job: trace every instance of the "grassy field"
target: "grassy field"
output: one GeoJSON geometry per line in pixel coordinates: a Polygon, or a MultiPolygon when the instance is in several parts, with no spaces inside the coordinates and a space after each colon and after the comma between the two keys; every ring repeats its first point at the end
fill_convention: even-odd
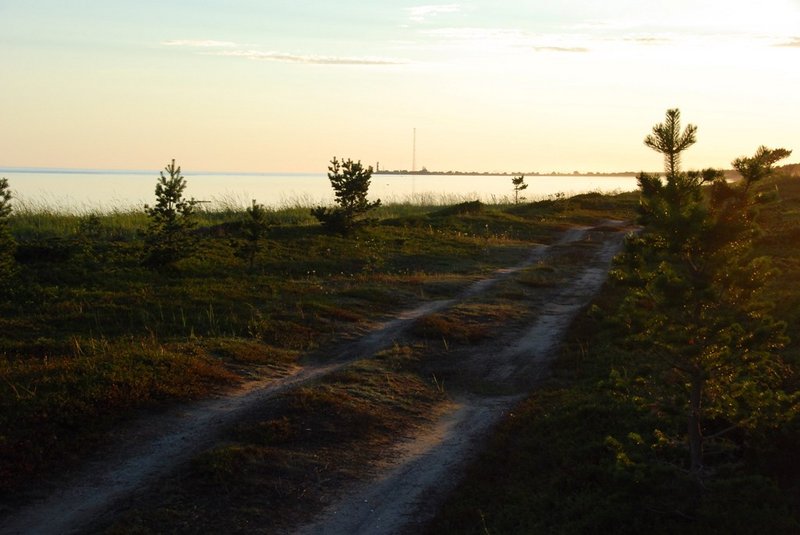
{"type": "MultiPolygon", "coordinates": [[[[591,194],[524,205],[486,205],[469,202],[453,206],[382,206],[372,223],[347,236],[327,234],[299,207],[270,211],[268,236],[252,268],[235,253],[245,213],[232,210],[199,213],[193,236],[198,240],[198,253],[166,270],[149,270],[142,263],[147,217],[142,211],[67,215],[26,208],[11,213],[11,228],[17,242],[18,279],[10,298],[0,302],[0,492],[5,503],[14,504],[45,480],[66,472],[106,439],[116,427],[145,411],[157,411],[183,401],[207,397],[248,380],[280,376],[303,358],[326,359],[317,349],[351,337],[393,312],[425,300],[451,296],[475,278],[502,266],[513,265],[535,242],[545,242],[564,226],[611,217],[631,217],[635,195],[604,196],[591,194]]],[[[425,385],[428,398],[439,400],[436,385],[392,364],[398,388],[413,392],[425,385]]],[[[340,398],[314,393],[314,403],[337,403],[340,398]]]]}
{"type": "MultiPolygon", "coordinates": [[[[300,362],[325,362],[336,354],[322,350],[354,338],[394,313],[434,299],[451,298],[471,282],[499,268],[518,264],[534,243],[546,243],[568,226],[634,218],[638,195],[585,195],[517,205],[387,205],[376,211],[373,222],[346,236],[324,233],[303,207],[269,211],[269,234],[252,267],[235,253],[245,214],[234,209],[199,213],[199,253],[166,270],[149,270],[141,264],[147,218],[143,211],[74,216],[22,209],[11,216],[20,270],[17,290],[0,305],[0,494],[5,512],[70,470],[128,421],[187,401],[212,396],[249,380],[280,377],[300,362]]],[[[795,459],[800,429],[796,418],[754,437],[741,435],[735,448],[720,452],[707,488],[700,490],[685,471],[683,445],[660,439],[655,430],[679,423],[677,416],[659,413],[635,397],[629,379],[647,371],[647,357],[621,345],[619,327],[611,319],[624,296],[611,284],[573,326],[551,380],[512,412],[431,528],[430,533],[708,533],[797,532],[800,469],[795,459]]],[[[277,527],[319,508],[318,495],[334,492],[343,481],[367,477],[392,442],[432,420],[449,405],[452,390],[481,386],[459,384],[444,373],[453,348],[489,342],[493,330],[525,320],[524,313],[500,299],[489,303],[466,303],[445,314],[430,315],[413,328],[419,343],[395,347],[277,399],[231,428],[220,445],[207,451],[149,495],[136,497],[117,521],[96,528],[114,533],[155,533],[161,530],[248,532],[262,527],[265,516],[277,527]]],[[[800,274],[800,253],[795,246],[800,220],[800,182],[784,178],[761,185],[759,248],[781,272],[767,281],[767,290],[792,339],[799,320],[800,289],[793,283],[800,274]]],[[[515,284],[498,290],[506,298],[552,286],[569,277],[576,260],[536,265],[522,273],[515,284]]],[[[793,340],[782,352],[794,368],[800,360],[800,341],[793,340]]],[[[787,388],[798,392],[796,374],[787,388]]]]}

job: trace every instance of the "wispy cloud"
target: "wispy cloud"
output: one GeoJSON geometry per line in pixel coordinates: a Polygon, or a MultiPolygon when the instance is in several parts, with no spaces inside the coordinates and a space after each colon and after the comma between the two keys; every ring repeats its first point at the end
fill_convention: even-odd
{"type": "Polygon", "coordinates": [[[442,14],[457,13],[461,11],[461,6],[458,4],[442,4],[438,5],[426,5],[407,8],[409,15],[409,19],[414,22],[421,23],[427,22],[430,19],[442,14]]]}
{"type": "Polygon", "coordinates": [[[228,51],[220,51],[211,54],[218,56],[239,57],[254,60],[290,63],[308,64],[329,65],[400,65],[408,63],[407,61],[388,58],[362,57],[344,57],[294,54],[274,51],[242,50],[232,50],[228,51]]]}
{"type": "Polygon", "coordinates": [[[779,47],[800,48],[800,37],[795,37],[789,41],[781,43],[779,43],[773,46],[779,47]]]}
{"type": "Polygon", "coordinates": [[[476,28],[441,28],[424,31],[424,35],[438,39],[444,44],[459,47],[475,47],[481,49],[496,49],[500,48],[513,49],[532,49],[539,52],[583,53],[591,51],[585,46],[586,40],[580,36],[572,35],[547,34],[543,35],[528,32],[513,28],[476,28]]]}
{"type": "Polygon", "coordinates": [[[441,28],[426,30],[420,33],[428,36],[446,41],[479,42],[489,41],[510,44],[523,44],[529,41],[530,37],[526,33],[516,29],[506,28],[470,27],[448,28],[441,28]]]}
{"type": "Polygon", "coordinates": [[[240,46],[238,43],[228,41],[206,40],[171,40],[160,43],[165,46],[187,47],[204,48],[234,48],[240,46]]]}
{"type": "Polygon", "coordinates": [[[573,53],[582,53],[589,52],[589,49],[585,47],[571,47],[549,46],[537,46],[533,49],[538,52],[550,52],[573,53]]]}
{"type": "Polygon", "coordinates": [[[265,51],[249,49],[244,49],[244,45],[234,42],[210,40],[172,40],[161,42],[163,46],[183,47],[201,50],[203,55],[234,57],[256,60],[289,63],[328,65],[399,65],[408,63],[407,61],[391,58],[328,56],[308,54],[297,54],[275,51],[265,51]]]}
{"type": "Polygon", "coordinates": [[[645,36],[638,37],[629,37],[624,39],[625,41],[637,43],[642,44],[647,44],[656,45],[670,42],[673,40],[665,37],[645,36]]]}

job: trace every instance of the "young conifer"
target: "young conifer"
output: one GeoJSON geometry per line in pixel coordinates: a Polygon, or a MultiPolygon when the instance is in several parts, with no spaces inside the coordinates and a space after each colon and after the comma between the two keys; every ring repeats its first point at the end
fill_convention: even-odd
{"type": "Polygon", "coordinates": [[[332,208],[316,207],[310,211],[324,226],[331,230],[339,232],[346,232],[352,229],[360,217],[371,209],[380,206],[380,199],[373,202],[366,201],[373,170],[371,166],[364,168],[360,161],[355,162],[350,159],[340,161],[334,157],[331,161],[328,170],[328,176],[335,193],[335,201],[338,206],[332,208]]]}
{"type": "Polygon", "coordinates": [[[9,184],[7,178],[0,178],[0,295],[6,293],[10,290],[12,281],[17,271],[17,266],[15,258],[16,243],[10,229],[10,223],[9,219],[12,211],[11,202],[12,196],[9,188],[9,184]]]}
{"type": "Polygon", "coordinates": [[[520,195],[522,191],[528,188],[528,184],[523,180],[525,179],[524,175],[520,175],[520,176],[512,178],[512,182],[514,193],[514,203],[518,205],[520,201],[525,200],[525,197],[520,195]]]}
{"type": "MultiPolygon", "coordinates": [[[[648,357],[649,373],[661,379],[654,381],[649,377],[637,378],[654,405],[671,414],[684,414],[683,437],[688,448],[690,472],[700,480],[707,475],[707,445],[723,443],[733,430],[740,434],[753,433],[791,408],[782,386],[788,371],[777,350],[786,342],[783,325],[772,318],[766,305],[758,299],[759,290],[770,271],[768,258],[756,256],[749,242],[753,235],[746,217],[732,226],[732,218],[719,216],[719,209],[710,209],[701,188],[704,183],[724,181],[719,171],[683,172],[680,168],[680,154],[694,143],[696,128],[691,125],[681,133],[678,110],[668,110],[665,123],[656,125],[644,144],[665,155],[665,179],[643,174],[639,177],[641,197],[640,210],[644,232],[630,238],[617,275],[631,288],[619,315],[625,322],[628,342],[648,357]]],[[[733,162],[736,167],[771,165],[784,151],[773,155],[761,150],[755,158],[733,162]]]]}
{"type": "Polygon", "coordinates": [[[264,205],[258,203],[253,198],[251,206],[246,209],[246,216],[242,224],[243,236],[242,240],[234,244],[237,256],[247,261],[250,269],[254,267],[255,259],[257,254],[263,247],[263,242],[266,236],[268,230],[267,211],[264,205]]]}
{"type": "Polygon", "coordinates": [[[190,231],[196,226],[195,215],[196,199],[184,199],[183,194],[187,184],[180,167],[176,166],[174,158],[165,168],[166,174],[162,171],[155,190],[156,202],[154,206],[145,205],[145,211],[150,218],[150,223],[146,240],[146,251],[145,264],[155,267],[168,266],[193,254],[196,247],[196,240],[190,231]]]}

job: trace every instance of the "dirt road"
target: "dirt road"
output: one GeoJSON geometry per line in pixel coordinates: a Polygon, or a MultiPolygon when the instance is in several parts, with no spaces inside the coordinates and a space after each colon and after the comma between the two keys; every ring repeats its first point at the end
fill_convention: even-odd
{"type": "MultiPolygon", "coordinates": [[[[415,533],[432,517],[442,499],[457,483],[464,467],[475,456],[480,443],[498,420],[519,401],[521,396],[471,396],[460,399],[455,409],[440,420],[435,428],[415,439],[397,456],[394,467],[381,477],[350,492],[312,523],[295,531],[306,535],[381,535],[415,533]]],[[[510,384],[524,380],[529,386],[547,373],[549,362],[574,317],[591,299],[605,281],[612,258],[621,248],[623,236],[619,232],[600,235],[601,240],[592,257],[578,276],[544,296],[537,320],[521,333],[504,350],[493,352],[473,352],[469,361],[463,365],[495,382],[510,384]]],[[[590,231],[582,229],[568,232],[558,243],[564,245],[586,239],[590,231]]],[[[598,233],[592,233],[593,239],[598,240],[598,233]]],[[[543,249],[537,252],[543,256],[547,250],[543,249]]]]}
{"type": "MultiPolygon", "coordinates": [[[[1,534],[58,534],[80,532],[82,528],[113,509],[114,504],[147,485],[214,443],[221,431],[252,406],[342,368],[359,359],[367,358],[390,345],[419,318],[448,308],[484,292],[562,247],[593,240],[591,257],[576,277],[541,294],[537,319],[522,332],[513,332],[502,349],[487,352],[479,348],[464,356],[467,367],[497,383],[512,384],[534,381],[547,371],[548,362],[575,314],[588,302],[604,282],[612,256],[621,248],[623,232],[585,228],[568,230],[555,245],[535,247],[526,263],[496,272],[490,277],[476,282],[453,299],[434,301],[401,313],[352,344],[335,363],[295,368],[279,380],[252,384],[227,396],[191,405],[139,423],[121,433],[115,446],[87,462],[74,479],[40,500],[0,522],[1,534]]],[[[488,396],[466,395],[455,400],[454,409],[432,427],[401,446],[382,476],[348,491],[313,523],[292,530],[301,533],[410,533],[434,511],[436,502],[456,483],[458,475],[496,421],[519,399],[518,395],[488,396]]]]}

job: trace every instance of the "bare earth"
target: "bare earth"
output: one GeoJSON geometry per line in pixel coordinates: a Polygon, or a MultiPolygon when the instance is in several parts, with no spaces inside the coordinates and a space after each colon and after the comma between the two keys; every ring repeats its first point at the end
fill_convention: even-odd
{"type": "MultiPolygon", "coordinates": [[[[624,232],[610,228],[617,224],[608,223],[605,229],[571,229],[555,244],[535,248],[528,260],[519,266],[497,271],[492,277],[476,282],[454,299],[435,301],[404,312],[352,343],[334,364],[298,367],[279,379],[252,383],[226,396],[183,407],[157,417],[151,417],[121,432],[113,447],[91,459],[73,479],[32,505],[14,513],[0,524],[1,534],[59,534],[79,532],[91,523],[114,514],[114,506],[135,491],[139,491],[210,446],[221,431],[254,406],[298,386],[320,378],[390,346],[402,333],[421,317],[448,308],[464,300],[489,291],[494,285],[547,256],[552,250],[577,244],[593,246],[591,256],[577,276],[543,293],[535,321],[522,332],[507,333],[502,347],[472,349],[461,362],[472,374],[506,386],[532,385],[547,373],[549,361],[573,318],[590,300],[605,281],[611,259],[621,248],[624,232]]],[[[466,463],[471,459],[494,424],[520,400],[520,395],[462,395],[435,425],[402,444],[386,461],[381,475],[344,491],[317,519],[290,532],[308,534],[379,534],[414,533],[435,513],[438,502],[455,486],[466,463]]]]}

